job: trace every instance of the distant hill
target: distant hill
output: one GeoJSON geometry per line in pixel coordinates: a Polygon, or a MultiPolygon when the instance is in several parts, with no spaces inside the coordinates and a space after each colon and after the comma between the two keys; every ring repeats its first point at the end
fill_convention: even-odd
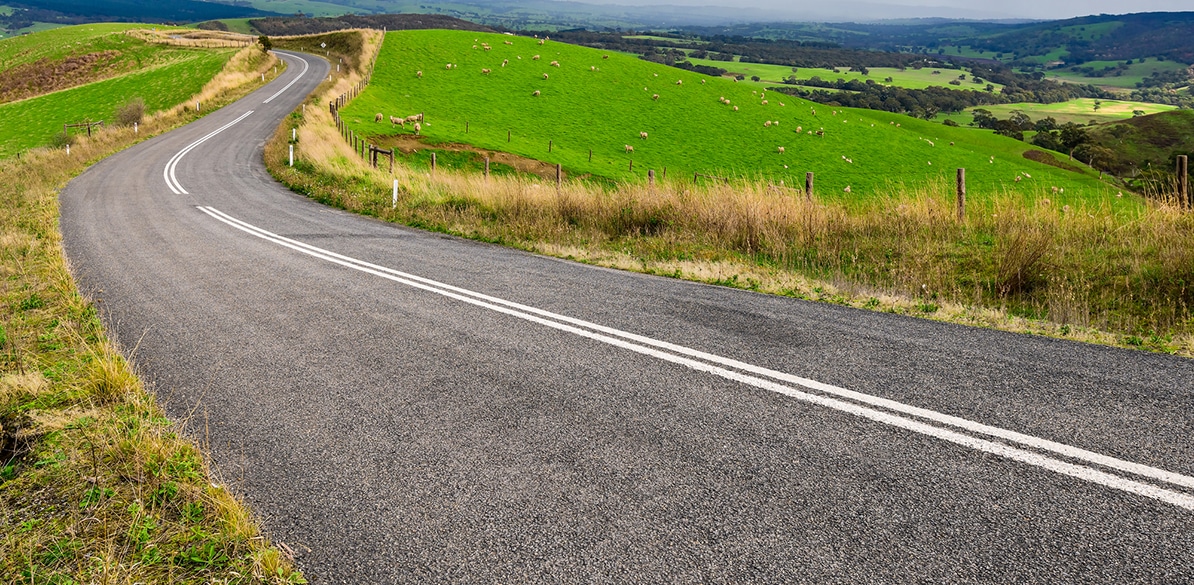
{"type": "Polygon", "coordinates": [[[275,17],[251,20],[251,25],[263,34],[275,36],[318,34],[347,29],[358,28],[384,29],[388,31],[429,29],[465,30],[483,32],[493,32],[488,27],[449,16],[430,14],[386,14],[382,15],[345,15],[331,18],[275,17]]]}
{"type": "Polygon", "coordinates": [[[4,4],[14,8],[13,13],[0,19],[9,30],[22,28],[34,22],[57,24],[78,24],[109,21],[132,22],[157,22],[186,23],[225,18],[238,18],[270,16],[274,13],[241,6],[192,0],[171,0],[167,2],[147,2],[143,0],[27,0],[23,1],[5,1],[4,4]]]}
{"type": "Polygon", "coordinates": [[[1114,123],[1101,125],[1090,129],[1088,133],[1093,144],[1103,148],[1114,155],[1105,165],[1115,174],[1126,177],[1141,176],[1148,177],[1152,169],[1163,175],[1172,173],[1177,155],[1194,155],[1194,110],[1176,110],[1157,114],[1137,117],[1114,123]]]}

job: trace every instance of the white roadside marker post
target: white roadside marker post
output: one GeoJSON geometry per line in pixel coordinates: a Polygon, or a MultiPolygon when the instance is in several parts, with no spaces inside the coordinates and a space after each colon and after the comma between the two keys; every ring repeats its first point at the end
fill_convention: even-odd
{"type": "Polygon", "coordinates": [[[67,144],[66,147],[66,153],[69,157],[70,153],[70,144],[67,144]]]}
{"type": "Polygon", "coordinates": [[[292,167],[294,166],[294,145],[292,144],[290,145],[289,146],[289,166],[292,167]]]}
{"type": "Polygon", "coordinates": [[[297,128],[292,128],[292,141],[297,139],[297,128]]]}
{"type": "Polygon", "coordinates": [[[139,129],[138,124],[136,121],[134,124],[134,132],[135,134],[139,134],[139,129]]]}
{"type": "Polygon", "coordinates": [[[394,178],[393,184],[392,205],[392,209],[396,208],[397,199],[398,195],[398,180],[394,178]]]}

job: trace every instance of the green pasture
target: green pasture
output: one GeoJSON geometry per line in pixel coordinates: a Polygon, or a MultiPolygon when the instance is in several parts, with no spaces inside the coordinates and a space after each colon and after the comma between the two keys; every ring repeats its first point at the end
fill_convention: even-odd
{"type": "Polygon", "coordinates": [[[569,175],[590,175],[619,180],[642,179],[650,169],[688,180],[696,173],[732,178],[764,179],[788,185],[803,185],[805,171],[817,172],[818,193],[878,194],[892,185],[918,186],[933,180],[952,181],[957,168],[966,167],[972,193],[1016,188],[1025,193],[1063,186],[1071,196],[1106,196],[1107,189],[1088,173],[1065,171],[1024,159],[1025,143],[966,128],[953,128],[886,112],[833,108],[770,92],[765,105],[759,89],[726,79],[709,77],[613,53],[552,42],[539,47],[534,39],[456,31],[400,31],[387,33],[370,86],[341,112],[348,128],[375,141],[412,130],[392,127],[387,117],[425,113],[423,132],[428,143],[464,143],[562,165],[569,175]],[[380,112],[387,120],[377,124],[373,118],[380,112]]]}
{"type": "Polygon", "coordinates": [[[232,32],[244,34],[258,34],[248,22],[252,19],[246,18],[241,18],[239,19],[221,19],[220,22],[224,23],[228,28],[232,32]]]}
{"type": "MultiPolygon", "coordinates": [[[[758,76],[765,85],[772,86],[793,75],[800,80],[808,80],[815,76],[827,81],[842,80],[858,80],[864,82],[871,80],[878,84],[914,89],[924,89],[930,87],[946,87],[952,89],[965,89],[984,91],[988,83],[985,79],[981,84],[974,83],[971,74],[959,70],[924,68],[918,70],[911,68],[904,69],[875,67],[868,69],[868,75],[849,71],[849,67],[840,67],[836,73],[832,70],[820,68],[798,68],[794,73],[792,67],[766,64],[718,61],[703,59],[689,59],[693,64],[706,65],[726,69],[729,74],[740,74],[745,76],[748,82],[752,76],[758,76]],[[961,86],[955,86],[948,84],[952,80],[960,80],[961,86]],[[964,73],[966,79],[958,79],[964,73]],[[885,81],[889,76],[893,81],[885,81]]],[[[1002,84],[993,84],[996,92],[1003,90],[1002,84]]]]}
{"type": "Polygon", "coordinates": [[[146,64],[146,60],[163,51],[164,46],[148,44],[123,33],[132,29],[165,28],[159,25],[99,23],[55,28],[35,34],[19,36],[0,40],[0,70],[34,62],[42,59],[59,60],[67,57],[105,51],[118,51],[137,65],[146,64]]]}
{"type": "Polygon", "coordinates": [[[62,131],[63,124],[89,120],[111,120],[116,109],[136,96],[144,100],[147,114],[182,102],[197,92],[220,71],[234,50],[186,50],[188,56],[118,77],[24,100],[0,105],[0,157],[9,157],[20,151],[46,144],[56,134],[62,131]]]}
{"type": "MultiPolygon", "coordinates": [[[[997,118],[1006,119],[1015,111],[1023,112],[1035,121],[1051,116],[1061,124],[1069,122],[1086,125],[1093,121],[1100,124],[1132,118],[1137,110],[1152,114],[1175,110],[1176,106],[1139,102],[1112,100],[1100,100],[1099,110],[1094,109],[1096,99],[1083,98],[1065,102],[1050,104],[1022,103],[982,106],[997,118]]],[[[960,124],[969,124],[973,119],[973,107],[961,113],[941,116],[938,120],[952,119],[960,124]]]]}
{"type": "MultiPolygon", "coordinates": [[[[1186,69],[1187,65],[1172,61],[1160,61],[1153,58],[1136,61],[1118,76],[1114,74],[1102,77],[1090,77],[1064,68],[1047,71],[1047,78],[1055,80],[1083,84],[1090,84],[1112,88],[1133,89],[1146,78],[1156,72],[1163,72],[1180,71],[1186,69]]],[[[1095,61],[1082,64],[1083,67],[1092,67],[1097,70],[1109,67],[1114,67],[1122,63],[1115,61],[1095,61]]]]}

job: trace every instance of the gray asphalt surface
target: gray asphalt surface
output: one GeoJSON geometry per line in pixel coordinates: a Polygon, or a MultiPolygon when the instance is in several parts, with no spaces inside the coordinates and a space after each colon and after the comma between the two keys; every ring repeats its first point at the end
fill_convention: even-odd
{"type": "MultiPolygon", "coordinates": [[[[194,413],[190,431],[210,443],[218,472],[247,498],[270,536],[295,549],[299,566],[313,583],[469,582],[634,583],[686,582],[774,583],[1194,583],[1194,510],[821,405],[329,262],[235,228],[199,208],[208,207],[281,236],[394,270],[724,357],[1180,474],[1194,476],[1194,364],[1189,360],[928,322],[587,266],[387,224],[322,207],[273,183],[260,160],[263,141],[328,71],[326,62],[307,56],[312,70],[275,100],[263,103],[302,70],[294,55],[287,72],[270,86],[200,121],[117,154],[78,177],[61,193],[62,229],[71,266],[85,293],[99,302],[105,322],[176,419],[194,413]],[[250,110],[254,113],[188,152],[174,174],[188,194],[173,194],[162,172],[177,152],[250,110]]],[[[1076,467],[1141,482],[1188,499],[1194,489],[1023,446],[1014,446],[1076,467]]],[[[826,393],[779,382],[818,397],[826,393]]]]}

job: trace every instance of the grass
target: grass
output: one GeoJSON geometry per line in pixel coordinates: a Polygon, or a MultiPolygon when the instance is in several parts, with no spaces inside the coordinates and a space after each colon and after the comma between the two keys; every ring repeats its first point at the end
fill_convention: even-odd
{"type": "MultiPolygon", "coordinates": [[[[196,443],[184,435],[185,424],[169,421],[105,334],[94,305],[78,293],[63,255],[58,224],[57,190],[95,161],[132,144],[195,119],[194,110],[179,106],[147,118],[139,135],[126,128],[108,129],[76,144],[70,155],[59,149],[36,149],[23,158],[0,161],[0,386],[0,572],[5,583],[278,583],[303,581],[286,558],[260,535],[253,519],[219,478],[214,477],[196,443]]],[[[215,106],[230,102],[259,85],[258,71],[269,71],[274,61],[251,48],[240,54],[195,97],[215,106]]]]}
{"type": "MultiPolygon", "coordinates": [[[[56,61],[72,56],[105,51],[119,51],[124,59],[132,61],[134,66],[149,65],[161,48],[124,34],[129,30],[152,29],[155,25],[119,23],[98,23],[74,26],[62,27],[34,35],[28,35],[0,40],[0,69],[8,69],[42,60],[56,61]]],[[[167,28],[158,24],[157,28],[167,28]]]]}
{"type": "MultiPolygon", "coordinates": [[[[983,106],[997,118],[1006,119],[1013,111],[1021,111],[1035,121],[1048,117],[1054,117],[1060,125],[1069,122],[1086,125],[1093,121],[1100,124],[1134,118],[1134,111],[1143,111],[1146,115],[1176,110],[1176,106],[1138,102],[1115,100],[1098,100],[1100,104],[1099,109],[1095,110],[1095,98],[1081,98],[1074,100],[1051,104],[1023,103],[983,106]]],[[[963,112],[939,116],[938,121],[952,119],[960,124],[969,124],[973,119],[973,107],[963,112]]]]}
{"type": "MultiPolygon", "coordinates": [[[[1119,75],[1110,75],[1102,77],[1090,77],[1064,68],[1051,70],[1047,74],[1048,78],[1072,83],[1089,84],[1115,89],[1135,89],[1138,84],[1155,72],[1168,72],[1185,70],[1188,66],[1174,61],[1161,61],[1154,58],[1137,60],[1119,75]]],[[[1084,63],[1080,67],[1092,67],[1097,70],[1119,66],[1121,62],[1113,61],[1095,61],[1084,63]]]]}
{"type": "Polygon", "coordinates": [[[0,157],[9,157],[27,149],[47,144],[54,136],[63,131],[63,124],[87,120],[112,122],[114,112],[123,104],[134,98],[143,98],[148,114],[177,104],[199,91],[224,65],[233,54],[232,50],[207,51],[185,50],[185,56],[180,55],[172,62],[103,81],[16,102],[0,105],[0,157]]]}
{"type": "MultiPolygon", "coordinates": [[[[984,92],[988,81],[976,85],[969,74],[960,70],[923,68],[918,70],[913,68],[904,69],[876,67],[868,69],[868,75],[849,71],[849,67],[838,68],[838,72],[829,69],[813,68],[798,68],[794,73],[791,67],[765,64],[717,61],[704,59],[689,59],[694,64],[705,65],[723,68],[730,74],[742,74],[748,80],[755,76],[760,77],[760,83],[769,86],[779,83],[792,75],[801,80],[808,80],[815,76],[827,81],[844,80],[872,81],[878,84],[911,89],[924,89],[930,87],[944,87],[952,89],[966,89],[984,92]],[[949,84],[952,79],[961,81],[962,86],[953,86],[949,84]],[[959,76],[965,74],[965,80],[959,80],[959,76]],[[890,82],[885,80],[891,78],[890,82]]],[[[992,84],[997,92],[1002,90],[1003,84],[992,84]]]]}
{"type": "MultiPolygon", "coordinates": [[[[342,140],[325,108],[307,108],[306,114],[294,113],[266,145],[266,165],[283,184],[320,202],[386,220],[586,262],[845,305],[973,325],[1194,356],[1194,294],[1187,285],[1194,279],[1194,248],[1187,237],[1194,218],[1164,199],[1142,200],[1115,192],[1106,198],[1074,197],[1027,185],[971,200],[963,221],[956,221],[952,184],[934,179],[879,189],[872,197],[854,201],[832,196],[808,198],[763,180],[696,185],[683,181],[595,183],[569,180],[557,188],[532,175],[492,176],[400,164],[394,172],[368,169],[342,140]],[[300,128],[299,161],[293,168],[285,165],[291,126],[300,128]],[[391,183],[396,178],[400,186],[399,202],[391,206],[391,183]]],[[[348,78],[311,100],[320,105],[345,91],[356,79],[348,78]]],[[[382,54],[394,47],[389,36],[382,54]]]]}
{"type": "Polygon", "coordinates": [[[1066,187],[1067,193],[1105,199],[1108,188],[1088,174],[1063,171],[1024,159],[1024,143],[965,128],[951,128],[880,111],[833,108],[773,93],[764,98],[750,87],[611,53],[551,42],[539,47],[533,39],[450,31],[405,31],[387,33],[370,86],[341,113],[349,129],[383,145],[389,137],[412,133],[374,120],[375,114],[404,116],[423,111],[426,116],[423,132],[425,144],[466,143],[487,151],[503,151],[561,166],[569,176],[590,176],[612,180],[643,180],[650,168],[673,177],[693,177],[693,173],[803,185],[805,171],[815,171],[820,192],[855,199],[880,195],[895,183],[916,184],[953,177],[956,168],[967,168],[970,187],[977,193],[996,193],[1016,185],[1016,177],[1029,174],[1038,185],[1066,187]],[[488,41],[493,51],[470,48],[488,41]],[[561,67],[549,66],[550,60],[560,60],[561,67]],[[733,105],[718,102],[724,95],[733,105]],[[824,127],[824,137],[812,134],[824,127]],[[766,127],[765,120],[781,123],[766,127]]]}

